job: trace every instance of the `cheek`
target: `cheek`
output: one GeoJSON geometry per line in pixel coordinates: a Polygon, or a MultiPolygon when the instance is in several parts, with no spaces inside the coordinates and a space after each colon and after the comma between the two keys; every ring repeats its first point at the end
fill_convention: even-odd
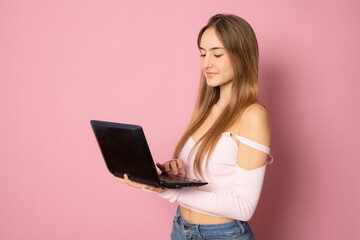
{"type": "Polygon", "coordinates": [[[231,62],[222,62],[221,65],[218,66],[221,67],[222,71],[223,71],[230,75],[234,75],[234,72],[232,67],[230,63],[231,62]]]}
{"type": "Polygon", "coordinates": [[[204,61],[202,57],[200,61],[200,67],[202,71],[204,68],[204,61]]]}

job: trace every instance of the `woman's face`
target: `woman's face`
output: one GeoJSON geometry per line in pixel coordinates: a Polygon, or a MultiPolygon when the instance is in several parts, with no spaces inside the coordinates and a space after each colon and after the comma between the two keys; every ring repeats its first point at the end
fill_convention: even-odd
{"type": "Polygon", "coordinates": [[[200,42],[201,64],[201,69],[206,78],[207,84],[212,87],[223,86],[230,84],[232,84],[232,80],[234,79],[234,72],[227,53],[223,45],[218,38],[215,32],[215,28],[208,28],[203,34],[201,38],[200,42]]]}

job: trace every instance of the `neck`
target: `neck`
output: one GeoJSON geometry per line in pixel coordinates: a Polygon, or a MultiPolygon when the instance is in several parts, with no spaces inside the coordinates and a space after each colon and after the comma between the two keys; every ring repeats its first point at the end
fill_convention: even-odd
{"type": "Polygon", "coordinates": [[[220,86],[220,95],[219,99],[215,105],[218,108],[220,108],[224,109],[230,102],[231,95],[232,83],[227,84],[222,86],[220,86]]]}

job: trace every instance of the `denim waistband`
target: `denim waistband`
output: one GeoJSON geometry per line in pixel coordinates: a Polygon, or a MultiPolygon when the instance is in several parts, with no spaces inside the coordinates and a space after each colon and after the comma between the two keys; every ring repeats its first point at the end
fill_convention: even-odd
{"type": "Polygon", "coordinates": [[[221,224],[197,224],[191,223],[182,218],[181,213],[179,207],[178,207],[175,218],[175,221],[185,230],[187,234],[191,234],[204,236],[213,234],[215,232],[213,231],[222,232],[222,234],[230,234],[234,232],[234,229],[240,229],[241,232],[244,233],[250,230],[251,231],[247,222],[238,220],[233,220],[233,221],[221,224]]]}

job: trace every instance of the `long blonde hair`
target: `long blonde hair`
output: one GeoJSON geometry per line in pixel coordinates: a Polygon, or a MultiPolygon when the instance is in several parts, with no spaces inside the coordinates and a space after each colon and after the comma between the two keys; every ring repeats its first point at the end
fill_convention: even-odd
{"type": "MultiPolygon", "coordinates": [[[[229,104],[222,113],[214,124],[199,140],[195,145],[199,147],[194,159],[194,172],[199,174],[203,179],[202,163],[206,156],[206,166],[208,158],[211,154],[222,133],[232,126],[240,113],[253,103],[257,102],[258,90],[258,46],[255,34],[251,26],[243,19],[237,16],[229,14],[217,14],[209,19],[208,24],[201,29],[198,36],[197,42],[199,49],[202,35],[208,28],[214,28],[217,36],[222,43],[229,56],[230,61],[234,72],[234,78],[232,88],[232,97],[229,104]]],[[[205,76],[201,72],[201,79],[198,97],[190,122],[185,132],[179,141],[174,151],[174,159],[178,157],[187,140],[198,130],[208,116],[213,106],[218,100],[220,96],[220,87],[208,87],[205,76]]]]}

